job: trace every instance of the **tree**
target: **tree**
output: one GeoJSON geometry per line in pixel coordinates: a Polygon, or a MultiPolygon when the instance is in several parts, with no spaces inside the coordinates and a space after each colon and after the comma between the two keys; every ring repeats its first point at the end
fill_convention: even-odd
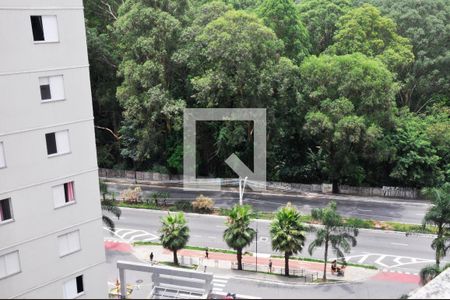
{"type": "Polygon", "coordinates": [[[392,75],[381,62],[367,57],[361,54],[334,56],[323,55],[319,57],[310,57],[304,61],[300,67],[302,77],[304,100],[303,106],[308,109],[305,120],[304,131],[313,138],[312,143],[324,151],[327,159],[327,165],[324,170],[332,184],[334,192],[338,192],[338,185],[343,182],[360,184],[364,179],[364,170],[362,166],[364,161],[379,161],[383,159],[381,151],[376,151],[384,131],[392,127],[395,110],[395,94],[397,90],[397,86],[392,75]]]}
{"type": "Polygon", "coordinates": [[[370,3],[376,6],[382,11],[384,15],[393,19],[397,24],[397,32],[402,36],[408,38],[413,46],[413,51],[415,58],[414,63],[404,79],[405,84],[401,98],[401,104],[409,107],[412,111],[419,112],[423,111],[429,104],[438,102],[444,98],[450,99],[450,72],[447,71],[450,69],[450,51],[448,47],[448,43],[450,36],[450,30],[447,28],[450,23],[450,2],[447,0],[423,0],[419,1],[401,0],[392,1],[390,0],[361,0],[357,3],[370,3]]]}
{"type": "Polygon", "coordinates": [[[315,249],[323,246],[325,247],[324,254],[324,265],[323,280],[326,281],[327,264],[328,260],[329,248],[330,246],[339,258],[345,259],[345,253],[349,253],[352,247],[356,247],[357,243],[356,238],[358,234],[358,229],[353,227],[346,226],[342,217],[338,214],[336,202],[332,201],[327,207],[320,209],[312,209],[312,218],[317,221],[318,221],[323,225],[317,230],[315,239],[309,246],[308,250],[311,256],[315,249]]]}
{"type": "Polygon", "coordinates": [[[283,252],[285,259],[285,275],[289,277],[289,261],[290,257],[302,251],[304,246],[305,238],[304,227],[301,221],[301,216],[297,209],[289,203],[286,206],[278,210],[270,226],[270,231],[273,250],[283,252]]]}
{"type": "Polygon", "coordinates": [[[178,98],[179,87],[177,78],[179,70],[171,57],[176,50],[183,22],[182,18],[187,7],[186,1],[171,1],[128,0],[120,7],[118,17],[114,24],[114,32],[118,41],[118,48],[122,55],[118,73],[124,79],[117,91],[117,96],[124,111],[123,116],[124,120],[120,131],[122,138],[122,155],[132,160],[136,167],[146,160],[150,164],[165,164],[175,149],[168,147],[173,143],[173,139],[181,139],[181,126],[182,122],[181,113],[185,106],[184,100],[178,98]]]}
{"type": "Polygon", "coordinates": [[[242,270],[242,261],[243,249],[251,244],[254,239],[256,233],[254,229],[250,227],[252,211],[250,206],[245,206],[235,205],[230,212],[226,224],[227,228],[224,232],[223,237],[228,246],[233,249],[237,251],[238,270],[242,270]]]}
{"type": "Polygon", "coordinates": [[[440,260],[445,257],[450,247],[450,183],[445,183],[442,187],[436,188],[427,188],[423,190],[423,194],[432,201],[432,207],[427,212],[423,220],[423,226],[430,225],[436,226],[437,230],[437,236],[433,241],[431,245],[432,249],[435,250],[436,267],[440,268],[440,260]]]}
{"type": "Polygon", "coordinates": [[[162,224],[160,240],[163,247],[173,252],[174,264],[177,265],[179,264],[178,259],[177,252],[185,247],[190,237],[189,234],[189,229],[187,225],[187,222],[183,213],[179,212],[174,214],[169,213],[167,217],[162,218],[162,224]]]}
{"type": "Polygon", "coordinates": [[[317,55],[321,53],[331,45],[336,28],[337,23],[340,17],[349,11],[352,7],[352,0],[303,0],[299,2],[298,7],[301,19],[308,30],[310,39],[312,45],[311,49],[312,53],[317,55]]]}
{"type": "Polygon", "coordinates": [[[103,223],[111,232],[115,232],[115,224],[113,220],[107,214],[111,214],[118,218],[119,220],[122,213],[121,209],[117,206],[114,200],[102,200],[101,204],[101,208],[103,213],[102,218],[103,223]]]}
{"type": "MultiPolygon", "coordinates": [[[[399,115],[396,119],[396,129],[387,138],[387,143],[395,150],[391,158],[392,166],[389,176],[399,184],[416,187],[432,186],[442,184],[446,176],[445,171],[447,167],[445,161],[446,157],[445,152],[438,151],[440,146],[448,150],[450,148],[441,142],[437,137],[439,135],[445,139],[446,134],[444,130],[439,130],[438,121],[433,119],[438,118],[439,113],[432,117],[411,113],[405,109],[401,111],[399,115]]],[[[447,125],[441,128],[450,128],[450,123],[447,118],[447,125]]]]}
{"type": "Polygon", "coordinates": [[[375,7],[368,4],[362,6],[351,10],[339,19],[337,26],[337,31],[333,39],[334,42],[326,52],[341,55],[359,52],[371,57],[375,57],[379,59],[392,71],[402,75],[406,71],[407,67],[413,63],[414,59],[414,55],[412,52],[412,46],[407,38],[401,37],[397,32],[397,28],[395,22],[389,18],[381,16],[381,12],[375,7]]]}
{"type": "Polygon", "coordinates": [[[299,63],[309,54],[311,46],[309,40],[308,32],[302,23],[296,7],[293,0],[264,0],[257,10],[259,15],[263,20],[266,26],[274,30],[278,38],[284,42],[284,55],[296,62],[299,63]]]}
{"type": "Polygon", "coordinates": [[[117,206],[115,200],[110,200],[105,197],[109,194],[108,189],[108,185],[104,182],[100,180],[99,182],[100,190],[101,193],[103,198],[101,202],[101,208],[103,213],[102,215],[102,219],[103,223],[111,232],[115,232],[115,224],[108,214],[111,214],[119,219],[122,213],[121,209],[117,206]]]}

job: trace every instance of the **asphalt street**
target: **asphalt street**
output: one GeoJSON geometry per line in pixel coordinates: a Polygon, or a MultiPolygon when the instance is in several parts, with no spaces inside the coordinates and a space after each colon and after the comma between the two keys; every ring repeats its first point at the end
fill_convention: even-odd
{"type": "MultiPolygon", "coordinates": [[[[323,207],[327,205],[331,200],[335,200],[338,204],[338,209],[341,214],[346,217],[355,217],[363,219],[368,219],[380,221],[392,221],[415,224],[421,224],[423,217],[431,204],[422,201],[408,200],[397,200],[385,198],[365,198],[359,197],[310,194],[300,194],[280,193],[276,194],[269,192],[263,194],[247,191],[244,196],[246,204],[250,204],[259,211],[268,212],[276,211],[279,207],[284,205],[288,202],[295,204],[303,214],[309,214],[313,208],[323,207]]],[[[152,193],[157,192],[169,192],[171,201],[185,200],[192,201],[200,194],[210,197],[215,201],[216,207],[223,208],[229,208],[238,202],[239,197],[237,191],[194,191],[184,190],[180,187],[161,187],[155,186],[141,185],[145,197],[150,198],[152,193]]],[[[123,190],[129,188],[130,184],[116,183],[108,183],[109,192],[119,194],[123,190]]]]}
{"type": "MultiPolygon", "coordinates": [[[[429,235],[415,235],[407,236],[403,233],[368,230],[361,230],[358,239],[358,244],[347,257],[348,262],[375,265],[381,270],[401,272],[415,274],[423,267],[433,262],[434,254],[430,246],[433,237],[429,235]]],[[[114,236],[105,231],[105,237],[128,242],[140,241],[157,241],[161,224],[160,217],[167,215],[167,212],[124,208],[121,219],[116,221],[117,232],[114,236]]],[[[225,226],[226,217],[191,214],[187,214],[187,220],[191,232],[189,245],[195,246],[228,249],[222,237],[225,226]]],[[[268,221],[261,220],[253,222],[252,226],[258,230],[258,253],[272,254],[268,221]]],[[[307,246],[313,239],[312,233],[307,233],[307,240],[304,251],[300,253],[302,257],[309,257],[307,246]]],[[[313,255],[314,258],[322,258],[323,250],[319,248],[313,255]]],[[[246,250],[256,252],[256,241],[246,250]]]]}

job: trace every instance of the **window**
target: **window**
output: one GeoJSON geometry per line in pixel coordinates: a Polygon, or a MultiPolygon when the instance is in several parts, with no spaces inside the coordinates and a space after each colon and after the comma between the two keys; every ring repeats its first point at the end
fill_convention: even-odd
{"type": "Polygon", "coordinates": [[[68,130],[64,130],[66,131],[54,132],[56,133],[50,133],[46,134],[46,138],[47,150],[48,155],[63,154],[69,153],[70,151],[69,138],[68,130]]]}
{"type": "Polygon", "coordinates": [[[10,220],[12,220],[12,216],[11,203],[10,199],[3,199],[5,200],[0,200],[0,224],[3,222],[10,220]]]}
{"type": "Polygon", "coordinates": [[[84,292],[83,276],[81,275],[71,280],[64,283],[64,298],[67,299],[71,299],[75,298],[84,292]]]}
{"type": "Polygon", "coordinates": [[[0,279],[19,273],[21,272],[20,266],[19,255],[18,250],[14,252],[0,256],[0,279]]]}
{"type": "Polygon", "coordinates": [[[75,231],[70,233],[62,235],[58,237],[59,249],[59,253],[61,257],[78,251],[81,249],[79,231],[75,231]]]}
{"type": "Polygon", "coordinates": [[[53,195],[55,208],[56,208],[75,202],[74,182],[71,182],[60,185],[53,187],[53,195]]]}
{"type": "Polygon", "coordinates": [[[64,91],[64,85],[63,76],[61,75],[59,76],[43,77],[39,78],[40,89],[41,95],[41,100],[46,101],[53,101],[62,100],[65,98],[64,91]]]}
{"type": "Polygon", "coordinates": [[[31,22],[33,34],[33,38],[35,42],[55,42],[59,41],[58,33],[57,18],[56,16],[31,16],[31,22]]]}
{"type": "Polygon", "coordinates": [[[3,142],[0,142],[0,169],[5,168],[6,166],[6,162],[4,150],[3,142]]]}

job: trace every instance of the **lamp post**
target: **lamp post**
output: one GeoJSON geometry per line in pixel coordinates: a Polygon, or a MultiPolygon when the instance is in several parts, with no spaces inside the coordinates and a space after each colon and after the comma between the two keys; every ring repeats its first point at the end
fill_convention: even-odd
{"type": "Polygon", "coordinates": [[[256,254],[256,274],[258,271],[258,222],[256,219],[256,252],[255,250],[256,254]]]}
{"type": "Polygon", "coordinates": [[[246,184],[248,177],[245,177],[243,181],[243,183],[242,184],[242,180],[243,179],[239,178],[239,203],[242,207],[243,203],[243,197],[245,189],[246,184]]]}

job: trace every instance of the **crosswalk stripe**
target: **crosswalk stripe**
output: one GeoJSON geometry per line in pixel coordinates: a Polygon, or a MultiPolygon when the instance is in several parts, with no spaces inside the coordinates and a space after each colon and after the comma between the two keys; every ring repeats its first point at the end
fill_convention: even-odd
{"type": "Polygon", "coordinates": [[[216,283],[227,283],[227,280],[215,279],[213,279],[212,282],[214,283],[218,282],[216,283]]]}

